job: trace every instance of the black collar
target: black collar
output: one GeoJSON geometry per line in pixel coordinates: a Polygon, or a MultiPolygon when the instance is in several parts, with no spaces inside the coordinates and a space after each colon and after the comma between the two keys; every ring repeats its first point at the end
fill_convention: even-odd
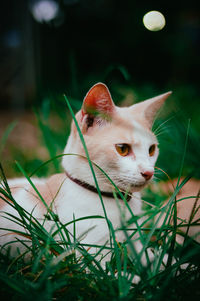
{"type": "MultiPolygon", "coordinates": [[[[97,188],[85,182],[78,179],[72,177],[69,173],[65,171],[66,176],[72,181],[82,187],[88,190],[93,192],[98,193],[98,192],[97,188]]],[[[129,202],[132,196],[131,194],[126,194],[126,193],[121,191],[121,193],[123,196],[123,198],[121,197],[119,193],[116,192],[118,199],[124,200],[124,198],[129,202]]],[[[100,191],[102,196],[108,197],[110,198],[114,198],[113,192],[100,191]]]]}

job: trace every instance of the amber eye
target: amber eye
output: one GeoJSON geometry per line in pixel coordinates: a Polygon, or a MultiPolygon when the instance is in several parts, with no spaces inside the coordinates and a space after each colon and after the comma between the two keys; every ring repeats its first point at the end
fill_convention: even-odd
{"type": "Polygon", "coordinates": [[[130,147],[128,144],[116,144],[115,147],[118,153],[122,156],[127,156],[129,153],[131,148],[130,147]]]}
{"type": "Polygon", "coordinates": [[[149,156],[153,156],[155,152],[156,148],[156,145],[154,144],[150,146],[149,149],[149,156]]]}

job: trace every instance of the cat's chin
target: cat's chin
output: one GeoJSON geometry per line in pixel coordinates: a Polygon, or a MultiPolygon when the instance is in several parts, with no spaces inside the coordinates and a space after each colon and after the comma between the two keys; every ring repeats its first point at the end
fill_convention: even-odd
{"type": "Polygon", "coordinates": [[[143,183],[145,182],[141,183],[134,183],[130,185],[131,184],[127,185],[123,185],[125,186],[123,188],[122,185],[119,185],[118,188],[122,191],[128,191],[132,193],[134,192],[138,192],[142,190],[148,183],[147,182],[143,183]]]}
{"type": "Polygon", "coordinates": [[[151,180],[149,180],[142,183],[137,183],[131,184],[130,191],[133,192],[138,192],[142,190],[143,189],[153,181],[151,180]]]}
{"type": "Polygon", "coordinates": [[[131,192],[136,192],[140,191],[145,187],[147,183],[142,183],[144,184],[139,183],[135,183],[131,185],[131,192]]]}

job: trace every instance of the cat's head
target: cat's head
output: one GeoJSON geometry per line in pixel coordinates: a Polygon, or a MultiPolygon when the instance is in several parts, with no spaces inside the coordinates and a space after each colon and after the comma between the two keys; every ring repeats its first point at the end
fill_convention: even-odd
{"type": "MultiPolygon", "coordinates": [[[[157,140],[151,129],[155,116],[158,111],[171,92],[166,93],[131,106],[122,108],[115,106],[108,89],[103,83],[98,83],[91,88],[85,97],[83,102],[82,109],[75,115],[84,137],[91,160],[101,167],[111,178],[119,188],[123,190],[136,191],[140,190],[153,178],[154,172],[154,167],[159,153],[157,140]]],[[[93,179],[84,159],[76,157],[72,158],[64,157],[63,162],[63,166],[73,176],[93,185],[93,179]]],[[[64,153],[74,153],[86,156],[75,124],[72,122],[71,134],[64,153]]],[[[98,169],[96,170],[98,181],[101,189],[107,190],[111,188],[109,183],[98,169]]]]}

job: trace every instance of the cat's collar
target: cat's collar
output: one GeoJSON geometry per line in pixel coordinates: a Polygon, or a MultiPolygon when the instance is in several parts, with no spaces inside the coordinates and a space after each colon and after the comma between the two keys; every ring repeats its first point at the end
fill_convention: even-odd
{"type": "MultiPolygon", "coordinates": [[[[73,177],[66,171],[65,172],[66,176],[72,181],[82,187],[92,192],[94,192],[98,194],[98,192],[97,188],[85,182],[73,177]]],[[[117,198],[122,200],[126,199],[127,202],[129,202],[132,196],[131,194],[127,194],[127,193],[121,191],[123,198],[121,197],[119,193],[116,192],[117,198]]],[[[114,196],[113,192],[100,191],[102,196],[108,197],[110,198],[114,198],[114,196]]]]}

